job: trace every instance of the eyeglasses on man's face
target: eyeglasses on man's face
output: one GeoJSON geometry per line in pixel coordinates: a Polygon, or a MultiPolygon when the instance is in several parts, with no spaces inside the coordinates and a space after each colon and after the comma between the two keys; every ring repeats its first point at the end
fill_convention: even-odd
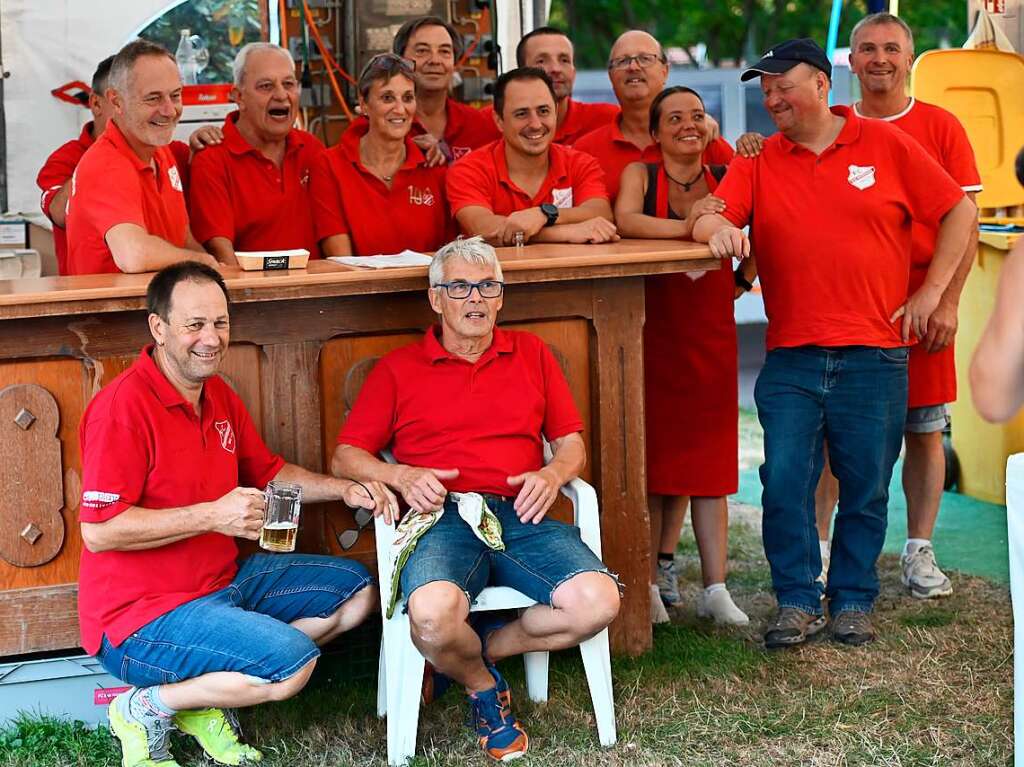
{"type": "Polygon", "coordinates": [[[641,68],[646,69],[661,61],[661,57],[655,54],[649,53],[642,53],[635,55],[618,57],[610,60],[608,66],[609,70],[623,70],[628,69],[631,63],[635,61],[641,68]]]}
{"type": "Polygon", "coordinates": [[[484,298],[496,298],[502,295],[505,283],[497,280],[486,280],[478,282],[470,282],[462,280],[457,280],[445,283],[437,283],[432,287],[439,288],[444,288],[449,298],[456,299],[468,299],[475,287],[478,291],[480,296],[484,298]]]}

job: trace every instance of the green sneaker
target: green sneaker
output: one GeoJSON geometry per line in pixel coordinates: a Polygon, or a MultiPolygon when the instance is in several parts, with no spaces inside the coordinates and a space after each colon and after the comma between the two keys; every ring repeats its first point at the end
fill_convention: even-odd
{"type": "Polygon", "coordinates": [[[231,709],[208,708],[204,709],[179,711],[173,718],[179,730],[195,737],[207,755],[220,764],[239,765],[261,761],[263,755],[260,751],[240,741],[240,732],[237,718],[231,709]]]}
{"type": "Polygon", "coordinates": [[[131,714],[128,704],[129,698],[135,688],[114,697],[109,706],[108,715],[111,729],[122,745],[122,767],[181,767],[172,757],[169,750],[169,733],[173,726],[170,719],[155,720],[148,726],[131,714]]]}

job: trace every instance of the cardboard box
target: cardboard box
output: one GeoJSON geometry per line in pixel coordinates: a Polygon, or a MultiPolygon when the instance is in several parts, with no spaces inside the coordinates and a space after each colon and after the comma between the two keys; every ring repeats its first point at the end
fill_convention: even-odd
{"type": "Polygon", "coordinates": [[[37,251],[29,249],[18,249],[16,250],[0,250],[0,280],[9,280],[27,278],[41,277],[41,260],[40,255],[37,251]]]}
{"type": "Polygon", "coordinates": [[[28,243],[27,234],[27,227],[25,219],[0,219],[0,249],[6,250],[25,249],[28,243]]]}

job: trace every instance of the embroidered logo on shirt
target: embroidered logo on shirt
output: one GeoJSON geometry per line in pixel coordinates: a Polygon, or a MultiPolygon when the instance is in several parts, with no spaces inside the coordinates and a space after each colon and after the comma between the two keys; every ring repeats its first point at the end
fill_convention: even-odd
{"type": "Polygon", "coordinates": [[[218,432],[220,437],[220,441],[223,449],[228,452],[233,454],[235,451],[235,436],[230,422],[226,420],[214,422],[214,426],[218,432]]]}
{"type": "Polygon", "coordinates": [[[863,166],[849,165],[849,171],[848,182],[857,189],[864,190],[875,184],[875,166],[863,166]]]}
{"type": "Polygon", "coordinates": [[[452,155],[452,161],[455,161],[468,154],[472,151],[471,147],[460,147],[452,146],[450,148],[452,155]]]}
{"type": "Polygon", "coordinates": [[[309,183],[310,177],[310,171],[308,168],[303,170],[302,174],[299,181],[300,185],[304,187],[309,183]]]}
{"type": "Polygon", "coordinates": [[[172,165],[168,170],[168,175],[172,188],[180,192],[184,191],[181,180],[177,167],[172,165]]]}
{"type": "Polygon", "coordinates": [[[554,205],[558,208],[573,208],[573,191],[571,187],[559,189],[558,188],[552,189],[552,200],[554,205]]]}
{"type": "Polygon", "coordinates": [[[421,189],[409,184],[408,188],[409,194],[409,204],[414,205],[433,206],[435,199],[431,188],[421,189]]]}
{"type": "Polygon", "coordinates": [[[119,494],[92,490],[83,492],[82,499],[82,506],[92,509],[101,509],[116,503],[120,498],[119,494]]]}

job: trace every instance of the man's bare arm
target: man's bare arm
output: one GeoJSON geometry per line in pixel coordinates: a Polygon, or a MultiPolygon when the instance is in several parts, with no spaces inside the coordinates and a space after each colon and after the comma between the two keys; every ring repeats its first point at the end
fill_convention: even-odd
{"type": "Polygon", "coordinates": [[[232,241],[224,237],[213,237],[205,243],[206,248],[216,259],[219,263],[230,266],[238,266],[238,262],[233,245],[232,241]]]}
{"type": "Polygon", "coordinates": [[[66,214],[67,204],[70,192],[71,180],[69,179],[52,198],[47,211],[48,216],[53,224],[61,228],[66,228],[66,214]]]}
{"type": "Polygon", "coordinates": [[[161,238],[149,234],[141,227],[135,224],[124,223],[115,225],[106,232],[105,239],[116,265],[124,273],[138,273],[156,271],[166,266],[185,260],[192,260],[216,267],[216,260],[205,252],[176,247],[161,238]]]}
{"type": "Polygon", "coordinates": [[[295,464],[286,463],[274,478],[275,481],[293,483],[301,486],[303,501],[311,503],[342,500],[351,508],[359,508],[376,509],[379,505],[382,509],[388,506],[397,507],[397,502],[394,496],[383,483],[370,480],[356,482],[344,477],[330,476],[313,472],[295,464]]]}
{"type": "Polygon", "coordinates": [[[238,487],[216,501],[177,508],[156,510],[132,506],[110,519],[100,523],[81,522],[82,540],[90,552],[115,551],[135,551],[155,548],[208,532],[219,532],[226,535],[254,540],[258,538],[263,519],[264,498],[262,490],[238,487]]]}
{"type": "MultiPolygon", "coordinates": [[[[400,493],[411,508],[417,511],[434,511],[442,507],[447,491],[441,480],[456,478],[459,473],[458,469],[428,468],[415,467],[402,464],[390,464],[379,459],[364,449],[346,444],[339,444],[332,458],[331,473],[336,476],[345,476],[364,482],[380,482],[400,493]]],[[[389,523],[397,519],[397,509],[391,514],[389,509],[375,509],[375,514],[383,514],[385,521],[389,523]]]]}

